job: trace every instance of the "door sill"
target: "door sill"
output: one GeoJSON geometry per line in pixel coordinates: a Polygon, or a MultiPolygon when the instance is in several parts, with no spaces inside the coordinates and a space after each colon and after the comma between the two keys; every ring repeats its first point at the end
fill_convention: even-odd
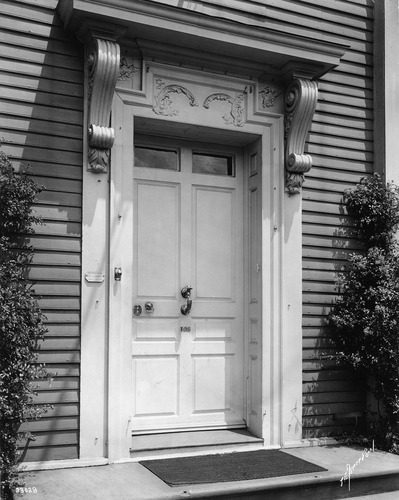
{"type": "Polygon", "coordinates": [[[132,437],[132,445],[130,451],[131,458],[144,459],[177,456],[182,456],[195,454],[218,453],[237,451],[246,451],[263,447],[263,439],[255,436],[245,429],[230,429],[228,430],[218,430],[194,431],[173,433],[151,434],[136,435],[132,437]]]}

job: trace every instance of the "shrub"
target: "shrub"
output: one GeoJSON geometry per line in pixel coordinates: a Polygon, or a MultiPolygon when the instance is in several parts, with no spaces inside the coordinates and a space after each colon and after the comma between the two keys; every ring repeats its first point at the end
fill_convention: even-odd
{"type": "Polygon", "coordinates": [[[0,457],[2,498],[13,498],[12,490],[17,478],[18,442],[20,435],[18,431],[21,423],[32,417],[40,416],[43,410],[33,404],[34,389],[32,382],[36,379],[48,378],[44,367],[37,364],[37,356],[34,351],[38,341],[43,338],[45,331],[44,318],[34,297],[34,293],[27,278],[32,249],[26,245],[24,238],[32,229],[33,224],[38,223],[39,219],[32,213],[32,205],[40,188],[28,176],[26,172],[19,174],[15,173],[10,162],[4,153],[0,152],[0,353],[0,457]]]}
{"type": "Polygon", "coordinates": [[[372,175],[374,176],[362,178],[360,182],[355,189],[347,190],[344,194],[344,201],[346,204],[348,214],[353,221],[357,232],[360,239],[366,249],[374,247],[378,247],[384,249],[389,249],[392,244],[395,246],[395,233],[399,223],[399,187],[391,183],[384,184],[379,174],[372,175]]]}
{"type": "Polygon", "coordinates": [[[365,178],[352,190],[345,192],[344,200],[364,250],[361,254],[354,254],[350,256],[347,269],[338,280],[340,295],[329,316],[329,322],[337,350],[335,357],[339,362],[349,365],[367,375],[374,381],[373,394],[383,405],[384,411],[372,425],[375,432],[382,436],[378,441],[393,451],[397,450],[397,436],[399,417],[399,248],[395,235],[399,222],[399,188],[391,184],[384,184],[379,175],[375,174],[371,177],[365,178]]]}

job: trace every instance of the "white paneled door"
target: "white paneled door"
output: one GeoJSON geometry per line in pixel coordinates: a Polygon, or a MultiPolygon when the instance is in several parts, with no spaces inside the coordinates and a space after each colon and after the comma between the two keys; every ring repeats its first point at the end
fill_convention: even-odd
{"type": "Polygon", "coordinates": [[[135,143],[134,190],[134,239],[132,363],[133,389],[133,407],[132,426],[133,432],[154,432],[189,429],[235,427],[244,425],[243,355],[243,167],[240,153],[230,148],[218,148],[202,144],[181,142],[175,145],[170,141],[137,137],[135,143]]]}

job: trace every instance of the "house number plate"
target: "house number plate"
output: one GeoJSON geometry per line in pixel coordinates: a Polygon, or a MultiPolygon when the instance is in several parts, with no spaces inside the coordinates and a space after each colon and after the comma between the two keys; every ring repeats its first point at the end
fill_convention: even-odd
{"type": "Polygon", "coordinates": [[[191,327],[187,326],[182,326],[181,328],[181,332],[184,333],[192,332],[191,331],[191,327]]]}

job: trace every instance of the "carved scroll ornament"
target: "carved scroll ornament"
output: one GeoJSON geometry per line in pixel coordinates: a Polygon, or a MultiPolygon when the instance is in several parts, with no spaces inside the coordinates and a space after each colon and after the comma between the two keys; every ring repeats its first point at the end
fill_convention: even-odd
{"type": "Polygon", "coordinates": [[[178,110],[172,107],[172,101],[171,94],[182,94],[186,96],[191,107],[198,106],[198,104],[193,94],[183,86],[175,84],[165,85],[162,79],[158,78],[156,80],[156,87],[161,90],[154,98],[155,103],[153,107],[153,110],[156,114],[168,116],[175,116],[178,114],[178,110]]]}
{"type": "Polygon", "coordinates": [[[230,95],[225,93],[216,93],[207,97],[203,104],[203,108],[209,109],[211,102],[216,100],[229,102],[231,106],[229,114],[223,115],[223,119],[227,125],[232,124],[236,126],[243,127],[245,120],[245,95],[242,93],[237,94],[235,98],[230,95]]]}
{"type": "Polygon", "coordinates": [[[115,87],[118,78],[120,65],[120,50],[119,45],[114,42],[97,38],[94,37],[89,48],[88,64],[89,102],[89,113],[88,117],[89,129],[89,151],[88,158],[90,170],[95,173],[104,173],[108,171],[110,152],[114,142],[114,130],[109,126],[111,106],[115,87]]]}
{"type": "Polygon", "coordinates": [[[293,194],[299,193],[304,181],[304,174],[308,172],[312,166],[312,157],[308,154],[304,153],[305,144],[307,136],[313,117],[316,108],[318,91],[316,82],[302,78],[295,78],[289,86],[286,92],[285,103],[285,142],[286,140],[285,151],[286,185],[288,191],[293,194]]]}

